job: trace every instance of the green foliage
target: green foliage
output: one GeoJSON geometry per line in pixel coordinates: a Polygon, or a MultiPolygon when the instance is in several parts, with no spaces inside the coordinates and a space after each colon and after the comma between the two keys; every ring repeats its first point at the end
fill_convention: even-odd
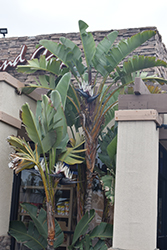
{"type": "MultiPolygon", "coordinates": [[[[118,31],[114,31],[108,34],[97,46],[91,33],[86,31],[89,26],[83,21],[79,19],[79,30],[84,53],[84,57],[86,61],[86,68],[82,60],[82,53],[79,47],[74,42],[62,36],[59,43],[47,40],[41,40],[39,44],[43,46],[64,64],[77,80],[79,88],[82,89],[84,80],[88,85],[92,86],[94,96],[99,95],[95,102],[94,113],[94,126],[96,130],[99,125],[99,120],[103,120],[102,130],[114,116],[114,111],[116,108],[116,102],[119,92],[119,87],[114,90],[110,91],[110,86],[118,82],[122,82],[123,85],[127,85],[134,81],[134,72],[147,68],[161,66],[166,67],[167,63],[161,60],[156,60],[155,57],[133,56],[124,62],[122,67],[120,64],[129,54],[149,39],[155,35],[155,31],[150,30],[139,33],[126,40],[121,40],[116,46],[114,43],[118,35],[118,31]],[[112,79],[110,85],[104,92],[103,89],[104,85],[109,77],[112,79]],[[97,92],[94,87],[98,81],[97,75],[99,74],[102,76],[97,92]],[[93,80],[92,73],[95,70],[96,74],[93,80]],[[106,94],[108,94],[108,98],[106,98],[106,94]]],[[[68,100],[66,107],[67,122],[71,127],[74,123],[77,129],[79,125],[78,112],[81,118],[81,113],[85,114],[82,109],[86,109],[85,105],[80,106],[80,104],[85,102],[83,97],[70,88],[68,92],[69,99],[72,103],[71,105],[68,100]]],[[[44,69],[45,72],[53,73],[58,76],[62,76],[61,72],[57,72],[62,67],[56,65],[55,68],[58,70],[55,72],[49,70],[49,65],[53,62],[53,57],[50,62],[44,62],[44,56],[39,61],[29,62],[29,65],[23,66],[19,66],[19,70],[29,69],[28,73],[34,70],[40,70],[44,69]]],[[[41,83],[41,79],[38,87],[50,89],[55,90],[55,84],[51,83],[41,83]]],[[[27,88],[32,91],[35,87],[35,86],[30,84],[27,88]]],[[[163,82],[167,82],[160,78],[156,77],[156,81],[163,82]]],[[[143,78],[143,80],[148,80],[151,78],[143,78]]],[[[152,81],[155,77],[151,77],[152,81]]],[[[23,91],[26,91],[24,87],[23,91]]]]}
{"type": "Polygon", "coordinates": [[[99,173],[105,193],[106,198],[112,203],[114,203],[115,189],[115,179],[116,165],[116,161],[117,141],[117,131],[116,126],[114,127],[110,128],[112,129],[107,128],[107,133],[102,133],[101,135],[102,139],[100,140],[99,138],[99,142],[101,151],[98,155],[100,159],[105,165],[107,168],[106,173],[103,172],[96,168],[96,169],[99,173]],[[107,152],[106,150],[107,148],[107,152]]]}
{"type": "MultiPolygon", "coordinates": [[[[97,139],[101,131],[107,126],[114,116],[114,110],[117,109],[117,99],[121,89],[134,82],[134,76],[144,69],[161,66],[167,68],[167,63],[154,57],[136,56],[129,56],[133,51],[155,35],[155,31],[149,30],[139,33],[125,40],[121,40],[117,45],[115,42],[118,35],[118,31],[110,32],[97,46],[91,33],[86,31],[88,26],[84,21],[79,20],[79,29],[83,51],[73,42],[62,36],[59,43],[42,39],[39,44],[43,46],[49,51],[65,65],[75,78],[68,90],[68,99],[65,106],[62,98],[62,103],[66,110],[67,119],[70,126],[75,125],[77,129],[81,125],[85,134],[85,146],[87,149],[86,153],[87,175],[87,186],[91,189],[90,177],[93,172],[97,146],[97,139]]],[[[108,155],[104,154],[101,156],[106,163],[108,158],[111,180],[103,178],[107,191],[110,184],[114,182],[115,156],[116,138],[109,147],[108,155]],[[110,149],[114,146],[114,150],[110,149]]],[[[60,64],[56,64],[56,74],[57,78],[55,84],[53,79],[48,80],[43,77],[36,86],[50,90],[49,94],[56,108],[56,103],[50,92],[55,90],[57,84],[64,76],[61,70],[60,64]]],[[[26,66],[19,66],[19,69],[27,72],[44,69],[44,71],[52,74],[54,70],[50,70],[49,66],[52,62],[44,62],[44,56],[38,61],[33,62],[26,66]]],[[[141,74],[142,79],[146,81],[151,79],[157,81],[162,84],[167,83],[164,79],[153,76],[152,77],[141,74]]],[[[66,153],[70,153],[68,159],[74,163],[75,158],[70,148],[61,156],[66,157],[66,153]]],[[[66,139],[61,140],[60,148],[65,150],[66,139]]],[[[35,88],[31,83],[28,87],[29,91],[35,88]]],[[[55,96],[59,94],[54,92],[55,96]]],[[[57,124],[61,122],[60,120],[57,124]]]]}
{"type": "Polygon", "coordinates": [[[28,73],[37,72],[35,71],[39,70],[45,71],[51,73],[55,75],[63,75],[68,72],[68,69],[66,68],[61,68],[61,61],[56,59],[57,58],[52,58],[49,60],[48,61],[46,60],[44,55],[42,55],[39,60],[37,59],[33,59],[28,61],[28,65],[18,66],[18,71],[22,73],[24,72],[28,74],[28,73]]]}
{"type": "MultiPolygon", "coordinates": [[[[21,204],[21,205],[28,213],[32,220],[28,223],[27,227],[23,222],[19,221],[12,221],[10,224],[9,230],[9,234],[15,238],[19,243],[22,243],[30,249],[35,250],[37,250],[46,249],[47,245],[47,238],[48,236],[47,231],[47,227],[46,212],[45,210],[41,208],[39,212],[37,208],[37,207],[33,205],[26,203],[21,204]]],[[[54,245],[55,249],[63,243],[64,236],[62,231],[57,221],[55,219],[55,230],[56,232],[54,245]]]]}
{"type": "Polygon", "coordinates": [[[101,223],[92,230],[90,231],[88,231],[89,225],[90,223],[93,219],[95,215],[95,211],[92,209],[84,215],[77,225],[75,229],[73,238],[72,243],[69,247],[70,250],[75,249],[80,249],[95,250],[102,249],[106,250],[108,249],[105,243],[105,239],[113,237],[112,236],[112,226],[109,224],[103,222],[101,223]],[[93,247],[92,240],[96,238],[97,239],[97,243],[93,247]]]}

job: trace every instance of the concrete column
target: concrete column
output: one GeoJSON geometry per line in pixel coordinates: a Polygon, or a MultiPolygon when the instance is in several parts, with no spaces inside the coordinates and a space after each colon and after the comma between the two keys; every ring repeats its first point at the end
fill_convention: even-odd
{"type": "Polygon", "coordinates": [[[159,141],[159,132],[156,128],[156,123],[161,123],[161,120],[156,110],[125,110],[125,111],[116,111],[116,119],[118,122],[118,133],[117,156],[116,178],[115,197],[114,222],[113,244],[113,248],[133,250],[153,250],[156,248],[157,226],[157,198],[158,176],[158,163],[159,141]]]}

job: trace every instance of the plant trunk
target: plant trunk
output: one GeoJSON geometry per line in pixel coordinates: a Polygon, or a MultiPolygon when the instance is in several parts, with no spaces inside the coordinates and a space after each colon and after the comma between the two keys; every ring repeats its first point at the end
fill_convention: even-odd
{"type": "Polygon", "coordinates": [[[87,186],[86,190],[85,207],[85,212],[89,211],[92,207],[92,195],[93,173],[95,164],[97,149],[99,132],[101,127],[102,121],[99,117],[95,119],[96,113],[96,102],[92,102],[90,103],[85,103],[85,106],[82,107],[82,111],[83,117],[82,122],[82,126],[85,133],[85,145],[86,153],[85,151],[86,165],[86,178],[87,186]]]}
{"type": "Polygon", "coordinates": [[[46,202],[47,212],[47,218],[48,234],[48,239],[47,239],[48,241],[47,250],[54,250],[54,246],[55,234],[55,220],[53,208],[50,202],[46,202]]]}
{"type": "Polygon", "coordinates": [[[92,207],[92,198],[93,176],[93,172],[95,164],[98,141],[97,138],[94,140],[90,140],[86,139],[86,141],[85,146],[87,150],[86,153],[86,167],[87,165],[86,176],[87,186],[86,191],[85,208],[85,212],[90,211],[90,210],[92,207]]]}

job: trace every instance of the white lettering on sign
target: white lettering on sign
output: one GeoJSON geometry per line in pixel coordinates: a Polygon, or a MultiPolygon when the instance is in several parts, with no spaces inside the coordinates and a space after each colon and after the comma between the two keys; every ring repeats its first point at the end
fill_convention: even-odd
{"type": "MultiPolygon", "coordinates": [[[[5,60],[4,62],[0,61],[0,71],[7,71],[8,68],[14,68],[19,64],[24,64],[28,61],[25,59],[25,55],[27,50],[27,46],[25,45],[23,45],[21,49],[20,53],[13,61],[5,60]]],[[[46,57],[47,62],[50,58],[54,57],[54,55],[52,54],[46,49],[42,46],[41,46],[37,48],[33,53],[30,58],[30,60],[37,58],[41,55],[45,55],[46,57]]]]}
{"type": "Polygon", "coordinates": [[[26,53],[27,49],[27,46],[25,45],[23,45],[21,49],[21,51],[19,55],[13,60],[15,61],[10,61],[6,60],[3,62],[0,61],[2,64],[0,66],[0,71],[6,71],[8,67],[13,67],[15,68],[20,62],[21,64],[26,62],[26,59],[24,57],[26,53]]]}

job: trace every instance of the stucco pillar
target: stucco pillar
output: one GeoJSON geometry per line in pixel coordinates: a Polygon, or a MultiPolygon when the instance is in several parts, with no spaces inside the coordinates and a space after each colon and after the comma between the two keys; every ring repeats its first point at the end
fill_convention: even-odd
{"type": "Polygon", "coordinates": [[[25,95],[18,95],[15,90],[16,89],[23,85],[17,80],[8,74],[6,73],[0,73],[0,236],[6,236],[9,228],[9,224],[11,204],[11,198],[13,178],[13,171],[8,168],[9,158],[9,154],[11,153],[11,149],[8,144],[6,140],[9,135],[17,135],[18,129],[22,128],[21,127],[21,122],[19,116],[19,111],[24,103],[28,102],[33,110],[35,110],[36,104],[36,100],[25,95]]]}
{"type": "Polygon", "coordinates": [[[114,221],[113,244],[113,248],[132,250],[153,250],[156,248],[157,226],[157,199],[158,177],[158,163],[159,141],[159,132],[156,128],[157,123],[161,124],[161,120],[156,110],[121,110],[116,112],[115,118],[118,122],[118,133],[117,156],[116,177],[115,198],[114,221]]]}

